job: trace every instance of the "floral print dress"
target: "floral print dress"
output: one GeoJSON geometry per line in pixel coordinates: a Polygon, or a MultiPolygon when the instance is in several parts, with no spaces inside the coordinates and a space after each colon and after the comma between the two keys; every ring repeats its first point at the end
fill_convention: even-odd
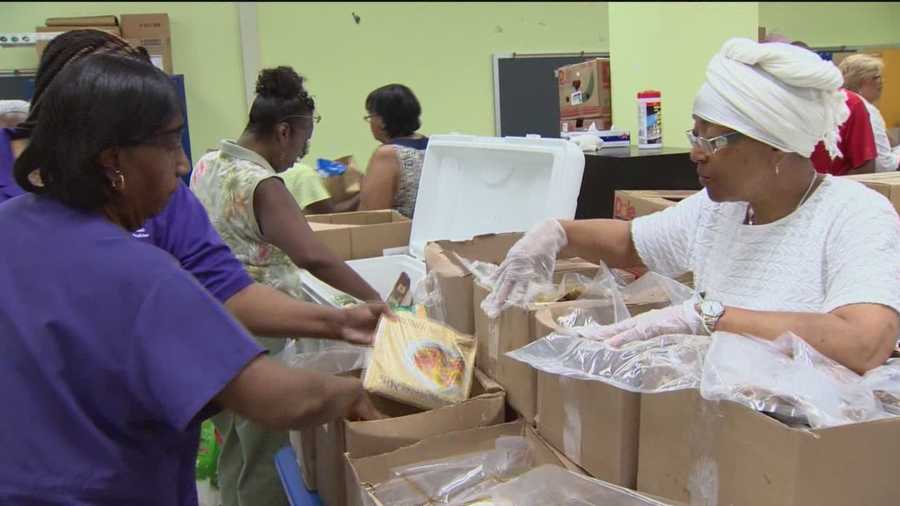
{"type": "MultiPolygon", "coordinates": [[[[279,177],[269,163],[260,155],[229,140],[223,140],[220,144],[220,149],[206,154],[197,162],[191,176],[190,187],[204,206],[214,227],[254,280],[272,287],[298,299],[310,302],[301,287],[301,269],[296,266],[286,253],[264,240],[254,211],[253,198],[257,185],[268,178],[279,177]]],[[[303,339],[298,342],[300,351],[318,351],[327,345],[330,341],[315,339],[303,339]]],[[[256,336],[259,342],[271,352],[276,353],[284,347],[285,340],[256,336]]]]}

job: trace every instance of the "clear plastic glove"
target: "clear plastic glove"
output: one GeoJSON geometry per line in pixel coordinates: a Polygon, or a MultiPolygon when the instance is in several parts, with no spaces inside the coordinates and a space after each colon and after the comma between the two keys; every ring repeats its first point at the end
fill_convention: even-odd
{"type": "Polygon", "coordinates": [[[549,219],[535,226],[518,241],[512,247],[498,269],[490,276],[489,281],[493,289],[483,302],[481,307],[490,318],[495,318],[506,308],[527,303],[528,287],[532,284],[545,285],[551,283],[558,253],[567,245],[567,237],[564,229],[556,219],[549,219]]]}
{"type": "Polygon", "coordinates": [[[593,339],[602,340],[611,346],[618,347],[633,341],[643,341],[664,335],[673,334],[705,335],[706,331],[703,327],[701,318],[695,309],[696,300],[690,299],[681,304],[671,306],[661,309],[653,310],[614,324],[597,327],[582,329],[581,336],[593,339]]]}

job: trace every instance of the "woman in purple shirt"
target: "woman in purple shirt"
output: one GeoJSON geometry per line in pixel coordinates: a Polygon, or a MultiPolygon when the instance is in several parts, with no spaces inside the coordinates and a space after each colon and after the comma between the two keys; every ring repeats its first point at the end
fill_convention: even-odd
{"type": "Polygon", "coordinates": [[[17,182],[31,193],[0,204],[0,230],[7,239],[0,271],[0,405],[4,406],[4,427],[0,434],[0,505],[197,505],[194,471],[200,421],[223,408],[275,429],[308,427],[344,416],[371,418],[378,416],[358,380],[287,368],[263,354],[262,350],[212,296],[165,253],[130,236],[166,206],[188,164],[180,143],[183,117],[174,88],[165,73],[140,61],[111,55],[93,55],[67,66],[42,97],[42,109],[29,143],[14,166],[17,182]],[[42,186],[32,185],[27,176],[38,169],[42,186]]]}
{"type": "MultiPolygon", "coordinates": [[[[215,231],[202,205],[184,184],[178,183],[174,193],[160,213],[141,224],[132,234],[137,239],[161,248],[176,258],[184,269],[188,271],[246,327],[254,334],[276,337],[304,336],[346,340],[366,344],[370,342],[372,333],[384,306],[371,305],[340,311],[302,302],[268,286],[253,281],[215,231]]],[[[110,53],[127,56],[149,62],[146,52],[111,34],[95,30],[73,30],[54,38],[45,49],[38,68],[29,119],[16,129],[0,129],[0,203],[25,192],[12,176],[12,164],[28,143],[29,136],[35,128],[45,91],[64,67],[85,56],[97,53],[110,53]]],[[[344,265],[330,280],[336,286],[365,300],[377,301],[377,293],[344,265]]]]}

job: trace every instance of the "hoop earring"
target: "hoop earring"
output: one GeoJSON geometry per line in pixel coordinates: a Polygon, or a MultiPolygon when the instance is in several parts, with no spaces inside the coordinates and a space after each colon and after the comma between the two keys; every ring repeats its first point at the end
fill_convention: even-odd
{"type": "Polygon", "coordinates": [[[120,192],[124,190],[126,183],[124,176],[120,170],[116,170],[115,172],[117,179],[112,182],[112,188],[120,192]]]}

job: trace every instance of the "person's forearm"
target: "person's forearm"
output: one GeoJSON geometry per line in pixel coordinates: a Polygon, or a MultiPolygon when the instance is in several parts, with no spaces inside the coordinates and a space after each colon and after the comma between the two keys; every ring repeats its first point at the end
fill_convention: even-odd
{"type": "Polygon", "coordinates": [[[358,209],[360,202],[360,194],[357,192],[354,196],[350,198],[340,202],[331,202],[335,213],[348,212],[356,211],[358,209]]]}
{"type": "Polygon", "coordinates": [[[881,346],[872,346],[872,340],[862,338],[860,329],[837,315],[831,314],[791,312],[772,312],[756,311],[727,307],[715,330],[773,340],[790,331],[804,340],[818,351],[854,371],[861,374],[883,363],[891,351],[881,346]]]}
{"type": "Polygon", "coordinates": [[[266,285],[255,283],[238,292],[224,303],[226,307],[252,334],[270,337],[284,337],[288,338],[301,337],[332,339],[341,339],[341,331],[345,317],[343,312],[337,309],[302,301],[266,285]]]}
{"type": "Polygon", "coordinates": [[[566,233],[568,243],[561,253],[560,257],[579,257],[589,261],[597,262],[601,261],[610,267],[621,268],[639,267],[644,265],[635,248],[631,233],[630,222],[620,220],[602,219],[590,220],[559,220],[566,233]]]}
{"type": "Polygon", "coordinates": [[[365,394],[360,379],[329,375],[310,370],[289,368],[269,357],[260,356],[245,367],[243,371],[225,387],[215,400],[223,409],[231,410],[271,430],[297,429],[314,426],[347,416],[355,405],[365,394]]]}
{"type": "Polygon", "coordinates": [[[333,259],[312,265],[308,266],[308,270],[316,277],[334,287],[367,302],[381,302],[381,296],[360,276],[344,262],[335,257],[333,259]]]}

